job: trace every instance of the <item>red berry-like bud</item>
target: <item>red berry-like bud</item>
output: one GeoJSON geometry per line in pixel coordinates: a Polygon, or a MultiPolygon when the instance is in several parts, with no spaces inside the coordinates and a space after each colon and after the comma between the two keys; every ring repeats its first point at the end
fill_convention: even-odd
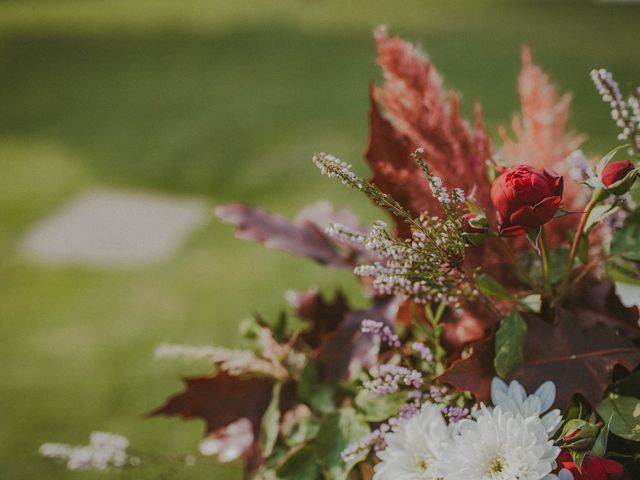
{"type": "Polygon", "coordinates": [[[604,185],[608,187],[621,180],[625,178],[627,174],[633,170],[634,168],[633,164],[628,160],[624,160],[622,161],[618,161],[607,164],[601,174],[601,179],[604,185]]]}

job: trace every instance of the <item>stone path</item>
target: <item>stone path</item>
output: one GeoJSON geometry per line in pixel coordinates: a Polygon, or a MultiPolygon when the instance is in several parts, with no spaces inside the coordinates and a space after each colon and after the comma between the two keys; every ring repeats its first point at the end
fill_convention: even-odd
{"type": "Polygon", "coordinates": [[[82,194],[56,212],[34,225],[24,238],[22,248],[25,254],[35,260],[51,263],[72,263],[105,266],[115,265],[120,266],[145,264],[166,258],[176,251],[189,234],[204,223],[208,214],[206,205],[203,201],[140,193],[105,190],[96,190],[82,194]]]}

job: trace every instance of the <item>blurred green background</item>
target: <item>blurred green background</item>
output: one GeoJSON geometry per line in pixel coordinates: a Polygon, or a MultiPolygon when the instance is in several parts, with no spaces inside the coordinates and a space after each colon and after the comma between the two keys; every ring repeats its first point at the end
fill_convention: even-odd
{"type": "MultiPolygon", "coordinates": [[[[21,256],[18,246],[26,228],[80,192],[99,186],[202,197],[211,205],[239,200],[291,215],[311,201],[327,198],[371,218],[373,213],[366,200],[319,175],[309,160],[314,151],[326,150],[350,161],[364,174],[361,157],[366,143],[367,82],[378,77],[371,32],[378,23],[424,46],[452,86],[462,92],[465,112],[476,99],[481,101],[492,133],[500,123],[508,123],[518,104],[515,88],[521,43],[531,44],[535,61],[543,65],[562,89],[574,91],[572,126],[588,135],[587,153],[606,152],[615,142],[615,129],[589,80],[589,69],[602,65],[613,71],[622,85],[640,80],[640,6],[573,1],[523,1],[235,0],[2,0],[0,4],[0,473],[2,479],[107,479],[108,474],[72,473],[37,456],[38,445],[48,440],[83,444],[92,430],[114,431],[129,436],[137,450],[164,452],[195,452],[203,428],[199,422],[142,418],[143,414],[180,388],[180,374],[208,371],[208,366],[153,360],[153,348],[162,341],[233,345],[238,321],[258,310],[271,318],[284,303],[284,290],[341,285],[358,297],[358,288],[348,272],[329,271],[303,260],[233,239],[232,229],[211,218],[172,259],[142,268],[116,269],[40,265],[21,256]]],[[[119,478],[241,478],[237,466],[223,467],[178,467],[162,477],[162,468],[145,468],[113,475],[119,478]]]]}

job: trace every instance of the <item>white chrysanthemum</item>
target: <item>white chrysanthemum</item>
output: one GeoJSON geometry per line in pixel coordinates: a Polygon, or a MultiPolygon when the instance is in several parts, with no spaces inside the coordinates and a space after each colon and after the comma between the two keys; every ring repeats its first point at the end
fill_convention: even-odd
{"type": "Polygon", "coordinates": [[[450,440],[449,430],[441,413],[441,407],[428,402],[421,407],[420,413],[411,418],[404,421],[392,432],[385,435],[386,448],[376,454],[381,461],[375,467],[374,480],[436,480],[442,478],[440,467],[442,449],[450,440]]]}
{"type": "Polygon", "coordinates": [[[491,389],[491,398],[494,406],[501,407],[503,412],[510,412],[514,415],[518,414],[525,418],[530,417],[539,417],[541,420],[549,436],[554,434],[562,422],[561,412],[557,408],[545,414],[550,408],[555,400],[556,390],[554,383],[550,381],[545,382],[538,388],[534,394],[528,396],[522,385],[518,381],[513,381],[508,385],[504,381],[497,377],[492,380],[491,389]]]}
{"type": "Polygon", "coordinates": [[[547,436],[546,428],[538,417],[533,416],[525,417],[505,411],[499,406],[491,410],[481,404],[481,412],[476,420],[464,420],[460,422],[451,444],[447,446],[447,450],[440,465],[442,477],[446,480],[550,480],[559,478],[552,471],[556,465],[555,460],[560,451],[547,436]]]}

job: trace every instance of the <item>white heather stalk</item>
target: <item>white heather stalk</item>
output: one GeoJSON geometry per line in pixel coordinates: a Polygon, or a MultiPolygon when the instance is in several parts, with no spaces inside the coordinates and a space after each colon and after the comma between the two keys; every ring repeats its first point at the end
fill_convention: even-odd
{"type": "MultiPolygon", "coordinates": [[[[56,443],[45,443],[40,447],[39,452],[44,457],[53,459],[66,461],[67,467],[71,470],[106,470],[112,468],[122,468],[127,462],[128,457],[126,451],[129,444],[128,439],[122,436],[110,433],[102,432],[93,432],[90,436],[90,441],[88,445],[80,446],[74,446],[66,444],[56,443]]],[[[137,457],[132,457],[132,464],[137,463],[137,457]]]]}
{"type": "Polygon", "coordinates": [[[603,101],[609,105],[611,109],[611,115],[616,124],[622,130],[618,137],[620,141],[630,140],[635,150],[640,152],[640,134],[638,130],[640,127],[640,119],[638,113],[639,108],[638,101],[637,92],[631,95],[628,102],[622,97],[618,84],[614,79],[612,74],[608,71],[604,69],[594,69],[591,73],[591,77],[603,101]]]}
{"type": "Polygon", "coordinates": [[[207,360],[215,364],[232,375],[240,375],[247,372],[263,373],[279,379],[285,378],[288,374],[285,368],[277,362],[258,357],[253,352],[242,350],[211,346],[199,346],[163,343],[156,348],[155,357],[161,359],[207,360]]]}

